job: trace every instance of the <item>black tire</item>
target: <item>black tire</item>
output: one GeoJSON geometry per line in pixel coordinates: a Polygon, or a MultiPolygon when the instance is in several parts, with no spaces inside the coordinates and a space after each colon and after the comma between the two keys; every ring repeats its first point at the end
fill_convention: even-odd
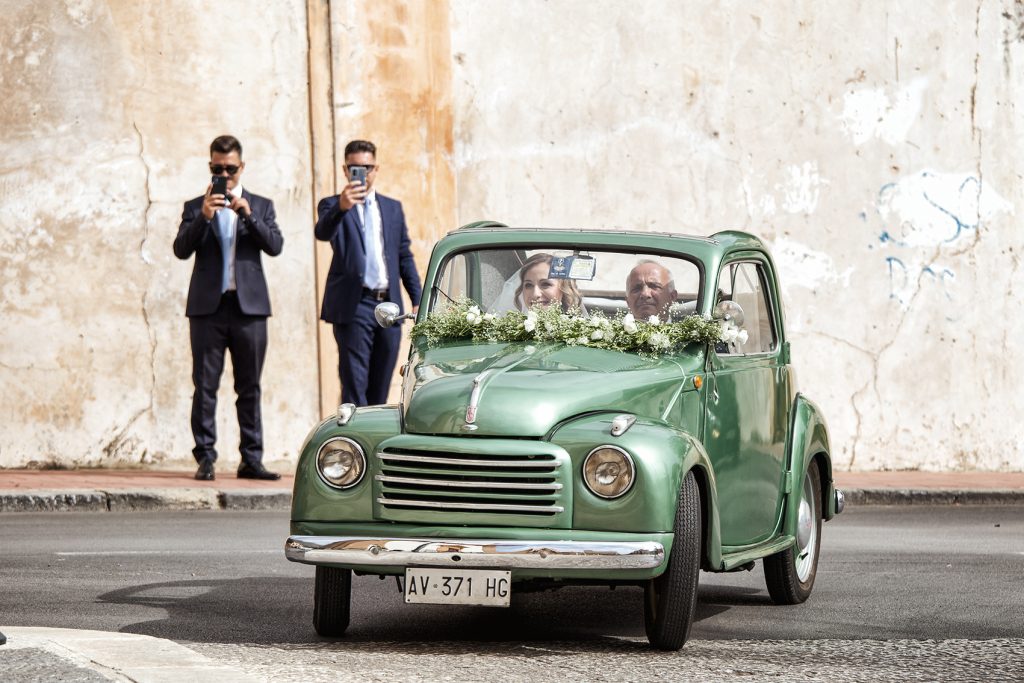
{"type": "Polygon", "coordinates": [[[313,623],[317,634],[324,637],[339,637],[344,635],[350,620],[351,570],[317,565],[315,582],[313,623]]]}
{"type": "Polygon", "coordinates": [[[806,472],[801,488],[800,506],[807,502],[807,510],[801,510],[800,515],[807,517],[802,520],[807,534],[807,542],[802,544],[799,522],[797,540],[793,547],[770,556],[764,559],[764,568],[767,587],[773,603],[781,605],[789,605],[803,603],[811,594],[816,575],[820,547],[822,520],[822,499],[820,475],[817,463],[812,461],[806,472]]]}
{"type": "Polygon", "coordinates": [[[645,586],[645,626],[648,639],[653,647],[663,650],[679,650],[687,640],[694,619],[701,560],[702,532],[702,510],[700,494],[693,472],[688,472],[682,483],[674,527],[674,539],[666,571],[661,575],[647,582],[645,586]]]}

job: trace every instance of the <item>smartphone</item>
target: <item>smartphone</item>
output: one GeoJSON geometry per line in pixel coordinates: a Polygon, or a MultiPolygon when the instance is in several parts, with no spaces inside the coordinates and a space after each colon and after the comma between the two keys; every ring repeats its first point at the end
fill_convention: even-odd
{"type": "Polygon", "coordinates": [[[224,195],[226,198],[228,194],[227,185],[228,178],[226,176],[212,176],[212,181],[211,195],[218,194],[224,195]]]}
{"type": "Polygon", "coordinates": [[[354,181],[359,183],[365,186],[367,173],[366,167],[362,166],[351,166],[349,169],[349,181],[350,183],[354,181]]]}

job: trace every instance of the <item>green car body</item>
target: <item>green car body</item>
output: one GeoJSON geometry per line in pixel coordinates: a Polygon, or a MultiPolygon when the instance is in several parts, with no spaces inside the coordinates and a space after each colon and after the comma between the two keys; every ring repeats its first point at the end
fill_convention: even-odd
{"type": "MultiPolygon", "coordinates": [[[[671,353],[650,356],[557,342],[412,341],[400,405],[365,407],[320,422],[305,440],[296,470],[288,558],[343,572],[403,575],[409,563],[345,562],[346,555],[328,553],[331,539],[366,539],[362,552],[374,553],[373,539],[528,541],[537,545],[579,542],[587,549],[604,543],[663,548],[645,562],[508,565],[514,590],[535,583],[639,584],[648,587],[648,634],[656,647],[679,648],[689,631],[697,579],[684,590],[693,593],[674,618],[651,601],[664,594],[682,507],[681,491],[695,484],[700,503],[684,503],[699,519],[699,529],[691,532],[701,570],[719,572],[745,568],[762,557],[791,567],[800,545],[813,550],[794,585],[772,591],[776,602],[800,602],[808,596],[816,568],[820,522],[842,510],[842,496],[833,486],[828,430],[818,407],[796,391],[774,263],[760,239],[741,232],[720,232],[709,238],[650,233],[516,229],[485,222],[454,231],[436,245],[428,267],[421,321],[437,303],[439,278],[454,257],[482,249],[607,250],[686,260],[700,277],[692,311],[706,318],[715,317],[722,272],[756,273],[763,295],[765,352],[731,354],[713,344],[691,343],[671,353]],[[451,475],[460,462],[499,455],[522,464],[522,471],[490,472],[493,482],[544,482],[536,491],[460,487],[439,491],[402,483],[440,475],[416,468],[417,456],[444,453],[451,463],[432,466],[451,475]],[[600,445],[627,453],[634,472],[627,492],[610,499],[596,494],[583,479],[584,460],[600,445]],[[343,489],[330,485],[319,470],[318,456],[324,444],[340,437],[358,444],[367,461],[359,482],[343,489]],[[672,621],[660,631],[655,616],[672,621]]],[[[329,617],[333,607],[318,594],[315,621],[323,635],[339,635],[349,616],[329,617]]],[[[478,286],[470,267],[464,287],[471,297],[478,286]]]]}

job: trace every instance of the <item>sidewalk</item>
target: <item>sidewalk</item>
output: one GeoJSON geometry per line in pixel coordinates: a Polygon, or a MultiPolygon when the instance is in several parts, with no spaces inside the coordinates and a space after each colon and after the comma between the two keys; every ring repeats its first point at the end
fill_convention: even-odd
{"type": "MultiPolygon", "coordinates": [[[[285,473],[279,481],[260,481],[236,478],[233,472],[219,472],[215,481],[196,481],[192,471],[88,470],[0,470],[0,512],[68,511],[217,510],[289,510],[294,477],[285,473]]],[[[1024,504],[1024,473],[976,472],[942,473],[911,471],[894,472],[835,472],[834,476],[837,487],[843,490],[848,505],[947,504],[1024,504]]]]}
{"type": "Polygon", "coordinates": [[[289,510],[294,477],[290,472],[277,481],[265,481],[237,478],[234,472],[218,472],[214,481],[199,481],[194,479],[194,471],[163,471],[85,469],[81,470],[0,470],[0,512],[79,511],[210,510],[289,510]]]}
{"type": "Polygon", "coordinates": [[[145,681],[188,681],[198,683],[254,683],[260,679],[232,666],[217,662],[173,641],[142,635],[54,628],[12,627],[0,624],[0,628],[7,639],[6,644],[0,646],[0,668],[6,681],[63,681],[77,683],[99,683],[112,680],[145,681]]]}

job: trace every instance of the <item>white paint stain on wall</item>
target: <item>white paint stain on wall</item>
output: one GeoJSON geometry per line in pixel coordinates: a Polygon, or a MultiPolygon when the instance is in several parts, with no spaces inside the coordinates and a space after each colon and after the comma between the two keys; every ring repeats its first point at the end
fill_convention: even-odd
{"type": "Polygon", "coordinates": [[[814,213],[818,204],[821,186],[829,182],[822,179],[818,172],[817,161],[807,161],[801,164],[789,166],[784,172],[786,181],[776,187],[783,194],[782,208],[789,213],[810,215],[814,213]]]}
{"type": "Polygon", "coordinates": [[[812,249],[800,242],[784,237],[778,237],[771,246],[772,255],[779,271],[780,281],[784,289],[800,287],[814,291],[820,287],[840,284],[845,287],[849,285],[850,277],[854,270],[852,266],[839,274],[831,257],[826,253],[812,249]]]}
{"type": "Polygon", "coordinates": [[[856,145],[861,145],[873,139],[880,139],[890,145],[896,145],[905,141],[908,133],[918,118],[924,93],[928,88],[927,78],[916,78],[905,87],[895,90],[891,98],[884,88],[863,90],[847,93],[844,97],[844,108],[839,118],[843,128],[850,136],[856,145]]]}

